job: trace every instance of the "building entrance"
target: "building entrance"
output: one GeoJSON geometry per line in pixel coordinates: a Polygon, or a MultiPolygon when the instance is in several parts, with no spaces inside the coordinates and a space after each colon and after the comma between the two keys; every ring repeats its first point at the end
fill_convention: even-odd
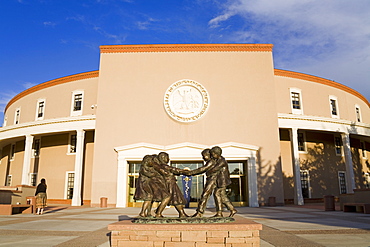
{"type": "MultiPolygon", "coordinates": [[[[236,162],[228,162],[229,166],[230,176],[232,184],[228,186],[226,190],[229,197],[235,206],[248,206],[248,196],[247,165],[247,161],[241,162],[236,162]]],[[[129,184],[128,197],[128,207],[141,207],[143,201],[135,201],[133,197],[134,197],[137,179],[138,179],[140,167],[140,162],[128,162],[129,168],[128,180],[129,184]]],[[[201,197],[206,179],[206,174],[199,174],[201,175],[192,176],[191,182],[190,199],[189,207],[196,207],[201,197]]],[[[193,170],[199,168],[203,166],[203,162],[199,161],[189,162],[180,162],[176,161],[171,163],[171,167],[172,166],[182,169],[186,169],[193,170]]],[[[183,176],[177,176],[177,183],[181,191],[183,191],[183,176]]]]}

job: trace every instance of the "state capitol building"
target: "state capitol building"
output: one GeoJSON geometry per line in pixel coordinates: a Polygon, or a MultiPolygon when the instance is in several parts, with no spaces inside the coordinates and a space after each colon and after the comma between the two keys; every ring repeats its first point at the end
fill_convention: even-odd
{"type": "MultiPolygon", "coordinates": [[[[201,150],[217,145],[222,148],[224,157],[228,161],[232,183],[226,191],[235,206],[256,207],[267,204],[269,198],[274,197],[277,205],[292,204],[302,205],[322,198],[326,195],[339,195],[370,187],[370,102],[358,92],[339,83],[312,75],[274,68],[272,44],[176,44],[172,45],[108,45],[100,47],[100,70],[72,75],[44,82],[22,92],[9,101],[5,110],[3,127],[0,128],[0,186],[37,185],[42,177],[48,182],[48,203],[60,203],[75,206],[86,205],[99,206],[100,198],[108,198],[108,207],[139,207],[142,203],[133,199],[141,160],[147,154],[169,153],[171,165],[180,168],[195,169],[203,165],[201,150]]],[[[191,206],[195,206],[201,195],[205,181],[205,174],[192,177],[191,206]]]]}

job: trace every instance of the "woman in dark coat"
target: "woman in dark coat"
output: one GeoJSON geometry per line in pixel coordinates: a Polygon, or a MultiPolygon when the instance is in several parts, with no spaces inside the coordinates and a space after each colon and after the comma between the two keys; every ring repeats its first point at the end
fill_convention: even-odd
{"type": "Polygon", "coordinates": [[[36,206],[37,210],[36,214],[43,214],[43,211],[47,204],[47,199],[46,190],[47,188],[46,181],[43,177],[38,185],[36,189],[35,195],[36,197],[36,206]]]}

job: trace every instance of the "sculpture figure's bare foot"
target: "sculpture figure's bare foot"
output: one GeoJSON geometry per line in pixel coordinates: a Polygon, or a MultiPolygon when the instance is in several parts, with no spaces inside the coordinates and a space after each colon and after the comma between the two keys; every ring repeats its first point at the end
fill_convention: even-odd
{"type": "Polygon", "coordinates": [[[233,217],[237,212],[237,210],[235,209],[231,210],[230,209],[230,213],[229,217],[233,217]]]}
{"type": "Polygon", "coordinates": [[[143,213],[141,213],[137,216],[141,217],[145,217],[147,216],[143,213]]]}
{"type": "Polygon", "coordinates": [[[197,212],[193,215],[191,216],[193,217],[197,217],[198,218],[202,217],[202,213],[198,212],[197,212]]]}
{"type": "Polygon", "coordinates": [[[155,217],[156,218],[163,218],[164,216],[160,214],[156,214],[155,217]]]}
{"type": "Polygon", "coordinates": [[[214,216],[211,217],[223,217],[223,215],[221,211],[217,212],[214,216]]]}

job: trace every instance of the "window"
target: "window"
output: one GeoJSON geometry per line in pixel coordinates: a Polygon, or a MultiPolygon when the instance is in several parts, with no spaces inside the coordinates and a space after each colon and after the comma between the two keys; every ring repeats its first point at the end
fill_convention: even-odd
{"type": "Polygon", "coordinates": [[[335,136],[334,138],[335,152],[337,156],[342,156],[342,155],[343,151],[342,153],[343,147],[341,137],[335,136]]]}
{"type": "Polygon", "coordinates": [[[30,185],[32,186],[36,186],[37,184],[37,173],[30,173],[30,185]]]}
{"type": "Polygon", "coordinates": [[[83,91],[74,91],[72,97],[72,103],[71,116],[77,116],[82,115],[83,105],[83,91]]]}
{"type": "Polygon", "coordinates": [[[8,175],[6,181],[6,186],[11,186],[12,182],[12,175],[8,175]]]}
{"type": "Polygon", "coordinates": [[[345,194],[347,193],[346,184],[346,179],[345,172],[341,171],[338,172],[339,184],[340,194],[345,194]]]}
{"type": "Polygon", "coordinates": [[[366,159],[367,158],[366,147],[365,142],[361,141],[360,144],[361,151],[362,157],[362,158],[366,159]]]}
{"type": "Polygon", "coordinates": [[[295,114],[303,114],[302,100],[301,91],[300,89],[291,88],[290,90],[291,104],[292,113],[295,114]]]}
{"type": "Polygon", "coordinates": [[[298,151],[300,151],[305,152],[306,150],[305,135],[304,133],[298,133],[298,151]]]}
{"type": "Polygon", "coordinates": [[[40,153],[40,139],[35,139],[33,146],[33,155],[34,157],[38,157],[40,153]]]}
{"type": "Polygon", "coordinates": [[[19,124],[20,116],[20,108],[17,108],[15,112],[14,124],[19,124]]]}
{"type": "Polygon", "coordinates": [[[15,151],[16,145],[14,144],[11,145],[10,156],[10,160],[13,161],[15,157],[15,151]]]}
{"type": "Polygon", "coordinates": [[[70,135],[69,146],[69,153],[76,153],[77,140],[77,136],[76,134],[72,134],[70,135]]]}
{"type": "Polygon", "coordinates": [[[331,113],[331,117],[335,118],[339,118],[339,111],[337,103],[337,97],[335,96],[329,96],[330,107],[331,113]]]}
{"type": "Polygon", "coordinates": [[[309,171],[307,170],[301,170],[300,173],[301,178],[301,182],[302,192],[303,198],[310,198],[310,186],[309,175],[309,171]]]}
{"type": "Polygon", "coordinates": [[[44,119],[45,104],[45,100],[43,99],[39,99],[41,100],[38,100],[37,104],[36,119],[36,120],[40,120],[44,119]]]}
{"type": "Polygon", "coordinates": [[[67,172],[66,177],[66,199],[72,199],[73,197],[74,178],[75,173],[73,172],[67,172]]]}
{"type": "Polygon", "coordinates": [[[359,106],[357,104],[355,107],[356,116],[356,120],[357,122],[361,122],[361,111],[359,106]]]}

